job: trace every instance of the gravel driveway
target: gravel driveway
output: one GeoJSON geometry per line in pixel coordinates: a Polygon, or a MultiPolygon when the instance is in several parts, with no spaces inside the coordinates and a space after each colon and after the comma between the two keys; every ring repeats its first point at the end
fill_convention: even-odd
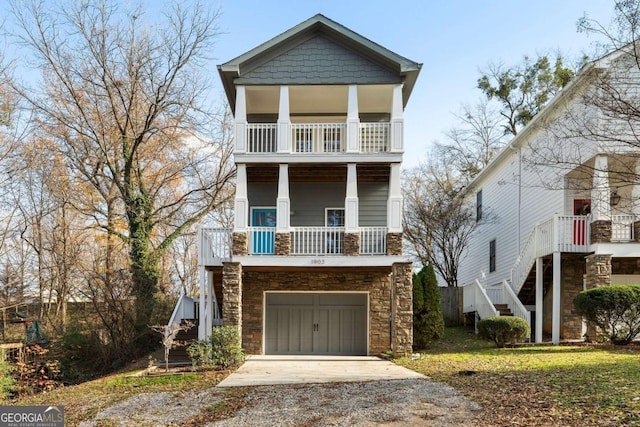
{"type": "MultiPolygon", "coordinates": [[[[424,379],[297,385],[281,385],[248,387],[243,406],[230,418],[206,424],[210,426],[423,426],[473,426],[480,413],[480,407],[460,394],[448,385],[424,379]]],[[[116,426],[139,426],[195,425],[190,419],[203,413],[224,407],[234,389],[212,388],[196,392],[177,392],[145,393],[134,396],[116,404],[97,414],[94,420],[82,422],[80,426],[86,427],[103,425],[116,426]]]]}

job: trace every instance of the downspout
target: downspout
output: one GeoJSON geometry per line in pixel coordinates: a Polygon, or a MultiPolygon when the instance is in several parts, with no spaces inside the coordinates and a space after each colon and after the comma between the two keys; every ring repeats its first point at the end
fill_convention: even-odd
{"type": "Polygon", "coordinates": [[[513,143],[510,143],[508,146],[510,150],[517,152],[518,167],[517,186],[517,244],[518,252],[522,251],[521,250],[521,223],[522,189],[522,151],[521,147],[514,147],[513,143]]]}

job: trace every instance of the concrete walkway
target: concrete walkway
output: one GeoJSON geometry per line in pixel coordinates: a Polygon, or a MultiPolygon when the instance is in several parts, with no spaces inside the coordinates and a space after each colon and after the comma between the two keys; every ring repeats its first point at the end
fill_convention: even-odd
{"type": "Polygon", "coordinates": [[[235,372],[219,383],[217,387],[231,387],[288,384],[300,384],[338,382],[356,382],[382,380],[417,379],[425,379],[424,375],[394,364],[392,362],[375,357],[369,356],[253,356],[248,356],[244,364],[235,372]]]}

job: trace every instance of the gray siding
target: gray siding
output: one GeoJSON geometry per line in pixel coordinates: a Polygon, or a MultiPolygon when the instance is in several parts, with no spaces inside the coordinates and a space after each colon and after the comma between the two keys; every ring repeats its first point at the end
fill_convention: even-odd
{"type": "Polygon", "coordinates": [[[292,226],[325,226],[325,208],[331,207],[336,208],[344,207],[344,202],[346,194],[345,183],[290,183],[290,188],[291,210],[294,212],[290,220],[292,226]]]}
{"type": "Polygon", "coordinates": [[[247,193],[250,207],[276,207],[277,191],[277,183],[248,183],[247,193]]]}
{"type": "Polygon", "coordinates": [[[376,64],[358,53],[339,44],[319,34],[284,53],[246,73],[235,80],[236,84],[334,84],[401,83],[400,77],[391,71],[376,64]]]}
{"type": "Polygon", "coordinates": [[[387,226],[387,212],[388,190],[388,183],[358,183],[359,209],[359,225],[363,227],[383,226],[387,226]]]}

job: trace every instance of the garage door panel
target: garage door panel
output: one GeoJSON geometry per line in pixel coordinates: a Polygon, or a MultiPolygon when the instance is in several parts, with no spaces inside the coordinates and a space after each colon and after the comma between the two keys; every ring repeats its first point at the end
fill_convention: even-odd
{"type": "Polygon", "coordinates": [[[360,355],[367,354],[367,298],[366,294],[303,294],[297,293],[286,294],[277,293],[266,295],[265,331],[265,350],[267,354],[317,354],[360,355]]]}

